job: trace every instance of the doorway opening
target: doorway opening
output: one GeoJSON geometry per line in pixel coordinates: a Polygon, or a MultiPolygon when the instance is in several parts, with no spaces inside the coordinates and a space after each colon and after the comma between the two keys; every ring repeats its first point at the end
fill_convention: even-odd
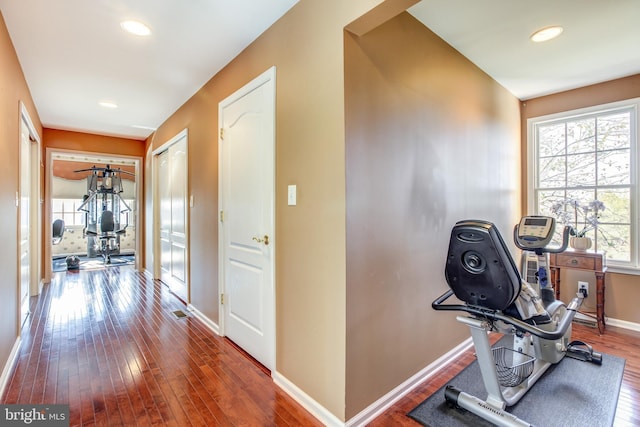
{"type": "Polygon", "coordinates": [[[133,265],[139,270],[138,254],[140,245],[139,207],[141,188],[140,158],[97,153],[78,152],[62,150],[47,150],[47,159],[50,172],[48,178],[46,235],[48,241],[45,247],[48,251],[45,255],[49,273],[70,270],[104,268],[112,266],[133,265]],[[100,225],[101,213],[109,213],[109,231],[100,225]]]}

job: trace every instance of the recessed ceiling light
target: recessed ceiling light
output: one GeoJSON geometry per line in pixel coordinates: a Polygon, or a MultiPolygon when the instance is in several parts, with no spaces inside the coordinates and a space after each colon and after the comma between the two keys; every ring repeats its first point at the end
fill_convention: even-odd
{"type": "Polygon", "coordinates": [[[103,101],[99,102],[99,105],[106,108],[110,108],[113,109],[118,108],[118,105],[116,103],[108,101],[103,101]]]}
{"type": "Polygon", "coordinates": [[[142,22],[134,20],[128,20],[120,23],[121,28],[130,33],[135,35],[142,36],[150,36],[151,32],[150,28],[142,22]]]}
{"type": "Polygon", "coordinates": [[[559,26],[551,26],[539,30],[533,33],[530,37],[531,40],[535,42],[542,42],[550,40],[559,36],[563,31],[563,27],[559,26]]]}

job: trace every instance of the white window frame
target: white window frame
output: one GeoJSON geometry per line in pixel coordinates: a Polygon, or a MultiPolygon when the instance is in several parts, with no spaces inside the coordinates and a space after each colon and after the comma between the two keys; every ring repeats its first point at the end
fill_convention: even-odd
{"type": "Polygon", "coordinates": [[[81,205],[83,199],[59,198],[52,198],[52,215],[55,220],[59,218],[64,220],[67,227],[72,226],[84,226],[84,220],[85,212],[77,211],[77,207],[81,205]],[[55,208],[56,201],[69,202],[73,203],[73,210],[67,210],[63,208],[63,211],[58,211],[54,210],[55,208]],[[66,219],[66,215],[73,215],[74,219],[74,223],[70,225],[66,219]],[[76,218],[80,218],[80,223],[76,223],[75,220],[76,218]]]}
{"type": "Polygon", "coordinates": [[[605,113],[609,111],[624,108],[631,108],[631,133],[630,138],[631,160],[630,182],[631,196],[631,225],[630,262],[622,262],[608,261],[608,271],[640,275],[640,216],[638,207],[640,203],[640,174],[638,170],[640,163],[638,144],[638,138],[640,122],[640,98],[632,99],[561,112],[543,116],[530,118],[527,121],[527,211],[531,214],[536,214],[535,188],[537,172],[537,144],[535,130],[535,125],[557,120],[567,120],[584,115],[605,113]]]}

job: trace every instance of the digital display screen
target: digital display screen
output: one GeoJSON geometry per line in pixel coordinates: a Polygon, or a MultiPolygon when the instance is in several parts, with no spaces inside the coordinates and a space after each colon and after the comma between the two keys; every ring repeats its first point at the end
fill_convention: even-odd
{"type": "Polygon", "coordinates": [[[548,221],[547,218],[532,218],[530,217],[525,219],[525,221],[524,225],[537,226],[546,226],[548,221]]]}

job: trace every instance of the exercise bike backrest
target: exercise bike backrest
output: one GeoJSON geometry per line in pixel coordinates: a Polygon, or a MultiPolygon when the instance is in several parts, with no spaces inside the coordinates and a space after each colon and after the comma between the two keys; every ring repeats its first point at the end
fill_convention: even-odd
{"type": "Polygon", "coordinates": [[[577,297],[567,307],[567,314],[560,321],[555,330],[547,331],[503,313],[514,302],[521,291],[521,277],[514,261],[508,249],[495,225],[487,221],[473,220],[459,221],[452,229],[445,269],[445,277],[450,289],[431,304],[435,310],[463,311],[483,319],[503,321],[521,331],[531,333],[544,339],[553,340],[561,338],[566,332],[579,305],[577,297]],[[442,304],[449,298],[454,295],[465,304],[442,304]]]}

